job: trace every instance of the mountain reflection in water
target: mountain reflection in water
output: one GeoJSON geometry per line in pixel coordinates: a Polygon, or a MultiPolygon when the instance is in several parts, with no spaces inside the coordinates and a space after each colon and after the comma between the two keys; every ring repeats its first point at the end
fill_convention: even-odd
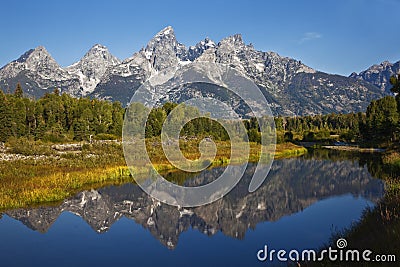
{"type": "MultiPolygon", "coordinates": [[[[176,247],[180,234],[190,228],[196,229],[207,235],[213,235],[219,231],[228,236],[239,239],[244,239],[247,229],[254,229],[258,223],[269,221],[276,221],[283,217],[296,213],[323,199],[348,194],[355,196],[360,196],[372,202],[377,202],[384,192],[384,187],[381,181],[372,177],[365,166],[359,166],[357,162],[346,160],[338,161],[296,158],[296,159],[275,160],[264,184],[256,192],[248,193],[248,186],[255,168],[254,164],[249,164],[246,170],[245,175],[234,189],[223,198],[208,205],[194,208],[180,208],[164,204],[150,197],[134,184],[126,184],[122,186],[111,186],[96,190],[84,191],[65,201],[60,206],[55,206],[7,211],[5,214],[21,222],[33,230],[44,233],[48,231],[63,211],[68,211],[82,217],[96,232],[101,233],[108,231],[112,225],[122,217],[133,220],[147,229],[163,244],[172,250],[176,247]]],[[[198,175],[190,177],[185,183],[186,187],[209,183],[223,171],[223,166],[203,171],[198,175]]]]}

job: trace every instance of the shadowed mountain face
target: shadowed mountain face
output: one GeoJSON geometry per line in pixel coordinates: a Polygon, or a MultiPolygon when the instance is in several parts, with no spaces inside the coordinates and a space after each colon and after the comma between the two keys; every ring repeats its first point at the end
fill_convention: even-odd
{"type": "MultiPolygon", "coordinates": [[[[33,230],[46,233],[62,212],[69,211],[81,217],[98,233],[106,232],[112,225],[122,217],[129,218],[146,228],[163,244],[171,249],[176,247],[180,234],[190,228],[196,229],[207,235],[212,235],[220,231],[224,234],[239,239],[243,239],[248,229],[254,229],[258,223],[269,221],[276,221],[285,216],[299,212],[316,202],[322,199],[345,194],[351,194],[355,196],[361,196],[373,202],[377,201],[385,192],[381,181],[372,177],[365,166],[359,166],[357,162],[347,161],[313,160],[299,159],[275,160],[265,183],[254,193],[248,193],[248,186],[256,165],[248,165],[245,175],[235,188],[225,197],[208,205],[189,209],[180,208],[163,204],[147,195],[137,185],[129,184],[117,187],[112,186],[96,190],[84,191],[65,201],[57,207],[45,207],[26,210],[16,210],[5,212],[9,216],[20,221],[33,230]]],[[[223,171],[222,167],[204,171],[198,175],[187,180],[185,186],[193,186],[206,183],[214,179],[223,171]]]]}

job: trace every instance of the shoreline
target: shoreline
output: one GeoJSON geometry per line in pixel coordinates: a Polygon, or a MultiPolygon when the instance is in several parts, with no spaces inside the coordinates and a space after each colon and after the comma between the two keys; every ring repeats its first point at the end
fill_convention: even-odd
{"type": "MultiPolygon", "coordinates": [[[[6,174],[0,180],[0,211],[34,206],[47,205],[61,201],[83,190],[92,189],[97,189],[109,185],[118,185],[136,181],[131,175],[129,170],[122,155],[117,154],[123,152],[119,144],[100,144],[103,146],[113,146],[115,151],[106,153],[98,148],[78,153],[73,152],[59,155],[49,155],[40,157],[36,159],[37,156],[25,156],[26,158],[9,159],[0,161],[0,171],[6,174]]],[[[277,144],[274,155],[274,159],[295,157],[303,155],[308,152],[306,148],[289,143],[277,144]]],[[[230,163],[230,159],[223,154],[215,158],[210,166],[211,168],[225,165],[230,163]]],[[[173,167],[161,161],[152,164],[159,172],[175,170],[173,167]]],[[[259,155],[254,149],[250,151],[249,162],[257,162],[259,155]]],[[[147,171],[139,170],[135,175],[146,175],[147,171]]],[[[253,144],[253,148],[257,148],[257,144],[253,144]]],[[[240,163],[235,161],[233,164],[240,163]]]]}
{"type": "Polygon", "coordinates": [[[353,151],[363,153],[382,153],[386,151],[385,149],[379,148],[364,148],[357,146],[351,146],[345,145],[341,146],[328,145],[324,146],[320,146],[323,148],[335,150],[348,151],[353,151]]]}

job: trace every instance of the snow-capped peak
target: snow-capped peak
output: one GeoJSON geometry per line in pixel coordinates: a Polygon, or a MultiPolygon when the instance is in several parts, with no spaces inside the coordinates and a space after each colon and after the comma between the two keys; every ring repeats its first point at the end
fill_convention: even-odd
{"type": "Polygon", "coordinates": [[[53,69],[60,68],[58,64],[45,48],[43,46],[39,46],[34,49],[32,49],[23,54],[20,58],[16,60],[16,62],[25,64],[26,69],[32,70],[35,71],[45,68],[49,68],[53,69]]]}
{"type": "Polygon", "coordinates": [[[78,63],[80,62],[83,63],[87,63],[90,61],[104,61],[104,63],[112,63],[113,65],[118,64],[120,63],[119,59],[118,59],[111,54],[106,47],[100,44],[95,44],[97,45],[92,46],[89,50],[78,63]]]}
{"type": "Polygon", "coordinates": [[[163,69],[175,66],[181,61],[187,61],[187,51],[185,46],[177,41],[174,32],[173,28],[170,26],[168,26],[162,30],[155,35],[148,43],[145,48],[140,51],[133,56],[133,60],[150,72],[159,71],[163,69]]]}
{"type": "Polygon", "coordinates": [[[390,76],[396,75],[400,73],[400,61],[393,63],[388,61],[384,61],[379,64],[375,64],[371,66],[366,70],[362,71],[358,74],[354,72],[349,76],[360,80],[364,80],[373,84],[379,88],[383,91],[390,94],[391,92],[390,90],[392,86],[390,82],[390,76]]]}
{"type": "Polygon", "coordinates": [[[198,43],[194,46],[190,46],[188,50],[188,59],[191,61],[193,61],[202,55],[204,51],[205,51],[210,48],[215,48],[216,46],[216,44],[211,40],[208,37],[198,43]]]}
{"type": "Polygon", "coordinates": [[[178,44],[175,36],[173,28],[171,26],[167,26],[167,27],[157,33],[148,43],[145,49],[147,51],[153,51],[158,48],[158,46],[162,45],[166,45],[175,47],[178,44]]]}
{"type": "Polygon", "coordinates": [[[206,37],[204,41],[201,42],[202,45],[203,43],[205,47],[215,47],[216,45],[214,42],[207,37],[206,37]]]}
{"type": "Polygon", "coordinates": [[[245,45],[243,41],[242,36],[241,34],[234,34],[234,35],[227,37],[222,40],[221,39],[220,45],[224,44],[228,44],[236,47],[241,48],[245,45]]]}
{"type": "Polygon", "coordinates": [[[20,57],[18,59],[11,62],[5,66],[0,70],[0,76],[7,78],[12,78],[19,74],[21,71],[25,70],[35,72],[42,76],[50,77],[54,76],[58,76],[61,74],[62,70],[58,64],[45,48],[43,46],[39,46],[34,49],[31,49],[26,52],[20,57]]]}
{"type": "Polygon", "coordinates": [[[38,46],[37,48],[31,49],[26,52],[16,60],[17,62],[22,63],[26,62],[30,57],[35,55],[35,54],[39,55],[40,54],[45,54],[46,56],[49,55],[49,54],[46,49],[42,46],[38,46]]]}
{"type": "Polygon", "coordinates": [[[163,36],[168,35],[174,35],[174,31],[172,27],[173,26],[168,26],[166,27],[159,32],[157,33],[155,37],[163,36]]]}
{"type": "Polygon", "coordinates": [[[91,50],[98,51],[104,51],[108,52],[108,51],[107,47],[104,46],[100,44],[96,44],[88,51],[93,51],[91,50]]]}
{"type": "Polygon", "coordinates": [[[71,75],[75,75],[79,78],[82,90],[83,90],[82,95],[85,95],[92,92],[100,81],[104,74],[106,73],[107,69],[120,63],[120,61],[110,53],[106,47],[100,44],[96,44],[85,54],[81,60],[77,62],[66,68],[66,69],[71,75]]]}

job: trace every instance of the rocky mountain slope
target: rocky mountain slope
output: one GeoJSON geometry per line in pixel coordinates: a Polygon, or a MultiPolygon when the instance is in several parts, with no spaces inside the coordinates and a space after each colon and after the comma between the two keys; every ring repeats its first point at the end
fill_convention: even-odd
{"type": "Polygon", "coordinates": [[[390,76],[396,75],[400,73],[400,60],[395,63],[391,63],[387,61],[382,62],[382,63],[371,66],[367,70],[363,71],[358,74],[354,72],[350,76],[350,77],[366,81],[380,88],[383,92],[390,93],[391,84],[390,83],[390,76]]]}
{"type": "Polygon", "coordinates": [[[52,92],[55,88],[77,97],[84,96],[93,91],[108,68],[120,63],[120,61],[109,53],[106,47],[99,45],[95,45],[87,52],[81,60],[70,66],[65,68],[60,67],[55,60],[44,47],[40,46],[34,49],[29,50],[18,59],[8,64],[0,69],[0,88],[11,91],[15,88],[17,83],[20,83],[26,95],[30,96],[39,97],[48,92],[52,92]]]}
{"type": "Polygon", "coordinates": [[[99,44],[96,44],[86,53],[82,59],[70,66],[66,68],[68,73],[74,76],[78,76],[80,80],[80,86],[82,89],[81,95],[86,95],[92,92],[96,87],[100,80],[104,75],[108,69],[120,63],[120,61],[110,53],[106,47],[99,44]]]}
{"type": "MultiPolygon", "coordinates": [[[[154,36],[144,48],[121,62],[109,53],[104,46],[96,45],[78,62],[66,68],[61,68],[43,47],[39,47],[26,53],[18,59],[0,69],[0,88],[13,91],[19,81],[27,95],[39,96],[48,91],[56,88],[75,96],[88,96],[102,99],[117,100],[126,105],[139,86],[149,78],[169,68],[176,68],[195,62],[208,62],[228,64],[252,80],[261,90],[269,102],[274,114],[291,115],[300,115],[336,112],[353,112],[364,111],[370,101],[381,97],[387,94],[387,90],[380,90],[381,86],[371,81],[366,81],[355,76],[347,77],[320,72],[305,65],[300,61],[290,58],[281,56],[273,52],[265,52],[256,50],[252,45],[245,44],[240,33],[223,39],[218,44],[207,38],[188,48],[178,42],[172,27],[166,27],[154,36]]],[[[188,98],[187,89],[183,86],[179,91],[170,96],[164,96],[165,100],[174,101],[188,98]]],[[[210,95],[220,99],[221,95],[210,95]]],[[[198,86],[197,90],[202,92],[202,88],[198,86]]]]}
{"type": "Polygon", "coordinates": [[[55,88],[65,89],[72,94],[78,92],[80,87],[79,78],[71,75],[65,70],[59,66],[57,62],[53,58],[44,47],[40,46],[26,52],[19,58],[0,69],[0,87],[4,90],[13,90],[16,86],[17,82],[21,84],[26,95],[40,96],[49,90],[53,90],[55,88]]]}
{"type": "MultiPolygon", "coordinates": [[[[321,113],[363,111],[371,100],[381,97],[385,94],[375,86],[364,81],[337,75],[332,75],[316,71],[297,60],[280,56],[276,53],[258,51],[251,45],[246,45],[239,34],[228,37],[222,40],[217,44],[207,38],[196,45],[189,48],[186,53],[183,45],[177,42],[172,28],[168,27],[157,34],[146,47],[112,70],[100,83],[91,96],[100,98],[117,100],[127,104],[137,88],[149,77],[168,67],[176,67],[180,65],[185,65],[193,61],[199,62],[203,61],[228,64],[255,82],[270,103],[272,111],[276,114],[294,115],[317,114],[321,113]]],[[[196,95],[191,88],[183,87],[178,92],[166,97],[169,101],[180,101],[196,95]]],[[[205,88],[199,88],[200,93],[205,88]]]]}

